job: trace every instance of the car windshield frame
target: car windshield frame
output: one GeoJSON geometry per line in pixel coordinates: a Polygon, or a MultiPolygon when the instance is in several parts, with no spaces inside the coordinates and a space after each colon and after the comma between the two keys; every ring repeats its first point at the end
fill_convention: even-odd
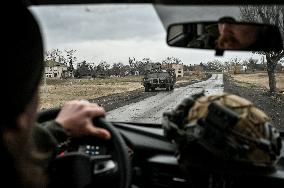
{"type": "MultiPolygon", "coordinates": [[[[157,28],[161,31],[163,31],[163,41],[165,46],[165,35],[166,29],[169,24],[177,22],[178,19],[180,23],[186,20],[187,21],[192,21],[187,19],[190,17],[195,22],[199,18],[198,21],[210,21],[214,20],[218,18],[220,14],[225,15],[230,12],[230,7],[234,7],[238,8],[240,6],[209,5],[205,6],[207,9],[202,11],[208,11],[207,20],[205,14],[200,17],[198,15],[192,16],[188,16],[191,14],[186,13],[186,9],[189,8],[192,15],[199,11],[203,9],[204,5],[200,5],[182,6],[184,7],[173,5],[175,6],[163,5],[165,4],[160,5],[140,4],[129,5],[123,4],[118,5],[106,4],[100,4],[94,6],[100,7],[104,7],[117,6],[133,8],[131,6],[135,7],[144,6],[149,7],[156,17],[156,21],[155,22],[161,24],[157,28]],[[173,14],[178,11],[181,12],[181,16],[179,17],[173,14]],[[208,17],[208,15],[211,15],[216,12],[215,16],[208,17]],[[221,9],[224,12],[220,12],[221,9]],[[164,16],[168,14],[168,17],[164,16]]],[[[192,54],[196,53],[201,57],[205,57],[205,53],[209,55],[213,62],[215,59],[215,55],[213,51],[205,51],[200,52],[195,50],[189,51],[185,52],[188,53],[188,56],[192,56],[192,54]]],[[[133,61],[135,62],[140,61],[147,64],[147,59],[150,56],[144,55],[145,59],[146,58],[144,62],[143,62],[143,58],[132,58],[131,53],[128,58],[124,58],[124,64],[126,65],[133,61]]],[[[70,5],[66,6],[67,7],[71,8],[75,6],[87,6],[84,11],[87,12],[92,13],[92,11],[96,11],[95,8],[92,10],[93,6],[89,4],[87,5],[74,5],[70,6],[70,5]]],[[[220,59],[228,57],[227,59],[233,62],[234,61],[233,56],[237,57],[236,53],[225,52],[224,57],[221,57],[220,59]]],[[[249,60],[249,57],[256,58],[260,54],[254,53],[250,53],[250,55],[245,56],[246,53],[241,53],[240,57],[244,55],[245,59],[241,59],[241,61],[249,60]]],[[[30,9],[42,9],[56,7],[51,5],[49,6],[34,6],[30,9]]],[[[177,76],[177,80],[180,85],[184,84],[186,82],[177,76]]],[[[42,16],[44,16],[35,11],[34,12],[38,17],[38,19],[41,23],[42,16]]],[[[133,81],[140,84],[140,88],[144,86],[141,85],[142,77],[133,81]]],[[[159,61],[166,60],[167,56],[165,51],[164,58],[156,59],[153,61],[159,61]]],[[[181,64],[188,66],[191,64],[186,61],[188,60],[182,60],[181,64]]],[[[209,62],[209,60],[205,60],[203,61],[198,61],[198,65],[209,62]]],[[[215,73],[223,73],[218,70],[212,71],[211,69],[211,73],[215,75],[215,73]]],[[[100,77],[96,77],[101,80],[105,79],[105,75],[100,75],[100,77]]],[[[198,82],[202,81],[203,77],[201,80],[196,79],[192,79],[192,84],[198,80],[198,82]]],[[[174,108],[174,105],[164,109],[166,111],[174,108]]],[[[49,27],[46,25],[42,24],[43,32],[46,35],[44,27],[49,27]]],[[[175,61],[174,58],[169,57],[168,61],[175,61]]],[[[258,57],[258,63],[264,60],[258,57]]],[[[137,117],[127,121],[136,121],[137,117]]],[[[125,119],[115,119],[112,121],[120,121],[125,119]]],[[[160,120],[155,122],[146,122],[149,123],[160,123],[160,120]]],[[[61,17],[59,13],[57,19],[60,21],[61,17]]],[[[53,83],[49,79],[46,84],[53,83]]],[[[200,89],[197,83],[196,86],[191,86],[200,89]]],[[[124,83],[128,83],[129,81],[125,79],[124,83]]],[[[64,8],[65,6],[61,5],[58,7],[64,8]]],[[[58,23],[55,27],[61,27],[58,23]]],[[[95,62],[96,66],[101,62],[95,62]]],[[[90,73],[89,78],[92,79],[92,75],[90,73]]],[[[149,96],[154,94],[150,92],[151,93],[146,95],[149,96]]],[[[147,51],[151,51],[149,46],[147,51]]],[[[220,87],[223,83],[218,83],[220,87]]],[[[76,85],[75,81],[71,84],[76,85]]],[[[109,11],[106,11],[107,14],[110,14],[109,11]]],[[[112,53],[116,50],[110,50],[112,53]]],[[[163,93],[163,89],[161,89],[161,93],[163,93]]],[[[97,100],[90,99],[95,102],[97,100]]],[[[163,114],[159,113],[160,117],[163,114]]],[[[234,9],[233,14],[236,13],[234,9]]],[[[107,20],[103,22],[108,23],[107,20]]],[[[213,91],[215,89],[209,88],[213,91]]],[[[113,32],[118,29],[114,29],[113,32]]],[[[171,49],[174,51],[177,49],[171,49]]],[[[133,74],[137,74],[134,71],[133,74]]],[[[160,89],[156,90],[160,92],[160,89]]],[[[67,35],[68,32],[64,33],[67,35]]],[[[135,32],[132,37],[136,34],[135,32]]],[[[141,42],[142,47],[143,42],[141,42]]],[[[178,72],[176,70],[176,75],[178,72]]],[[[84,81],[81,82],[85,84],[84,81]]],[[[107,84],[112,84],[111,82],[107,84]]],[[[92,24],[96,22],[94,21],[92,24]]],[[[65,49],[61,50],[64,51],[65,49]]],[[[195,68],[198,69],[199,67],[195,68]]],[[[51,90],[46,89],[49,91],[51,90]]],[[[51,31],[48,32],[51,33],[51,31]]],[[[177,105],[177,103],[174,104],[177,105]]],[[[79,31],[81,30],[76,30],[79,31]]],[[[148,47],[143,47],[146,48],[148,47]]],[[[197,71],[199,70],[194,70],[197,71]]],[[[184,95],[187,96],[189,95],[184,95]]]]}

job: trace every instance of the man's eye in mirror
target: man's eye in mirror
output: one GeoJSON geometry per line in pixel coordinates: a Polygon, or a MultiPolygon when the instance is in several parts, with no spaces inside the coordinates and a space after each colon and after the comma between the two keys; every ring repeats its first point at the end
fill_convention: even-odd
{"type": "Polygon", "coordinates": [[[239,23],[234,21],[222,20],[218,21],[220,22],[211,22],[189,23],[176,24],[169,26],[167,36],[167,42],[169,46],[180,47],[192,48],[205,49],[232,50],[255,51],[279,51],[283,49],[283,45],[281,35],[278,28],[275,26],[263,24],[239,23]]]}

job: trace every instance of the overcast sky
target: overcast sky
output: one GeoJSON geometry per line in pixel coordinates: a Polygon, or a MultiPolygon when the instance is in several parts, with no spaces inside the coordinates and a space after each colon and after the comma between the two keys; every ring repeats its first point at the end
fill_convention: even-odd
{"type": "MultiPolygon", "coordinates": [[[[121,62],[128,65],[128,58],[133,57],[140,59],[148,57],[155,61],[160,61],[169,56],[173,56],[181,59],[184,64],[198,64],[201,62],[211,61],[215,59],[214,51],[206,50],[196,50],[168,47],[165,40],[166,36],[166,32],[156,10],[161,11],[168,11],[166,15],[169,15],[169,9],[162,6],[155,9],[152,5],[79,5],[74,6],[54,6],[34,7],[30,8],[40,23],[44,38],[46,50],[57,48],[61,50],[68,49],[75,49],[79,61],[85,60],[97,64],[103,59],[109,63],[121,62]]],[[[168,16],[166,22],[162,14],[163,23],[171,21],[195,21],[199,19],[204,20],[217,20],[220,16],[220,12],[224,15],[233,14],[235,18],[239,16],[238,7],[234,9],[225,7],[214,9],[209,7],[207,11],[199,7],[191,7],[191,11],[185,10],[186,13],[190,12],[193,16],[186,17],[192,20],[186,20],[181,16],[168,16]],[[208,13],[207,17],[204,12],[208,13]]],[[[238,53],[234,52],[225,52],[224,57],[218,59],[224,60],[237,57],[244,59],[251,57],[256,58],[260,56],[246,52],[238,53]]],[[[182,14],[182,9],[178,10],[182,14]]]]}

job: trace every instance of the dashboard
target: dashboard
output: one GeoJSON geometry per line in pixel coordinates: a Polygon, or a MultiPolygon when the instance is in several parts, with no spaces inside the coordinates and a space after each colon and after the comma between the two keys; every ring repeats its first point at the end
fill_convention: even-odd
{"type": "Polygon", "coordinates": [[[87,155],[94,156],[102,155],[106,155],[107,153],[107,148],[101,145],[93,145],[87,144],[85,145],[80,145],[78,151],[87,155]]]}
{"type": "MultiPolygon", "coordinates": [[[[190,183],[186,177],[185,173],[179,165],[176,156],[176,146],[163,136],[163,129],[158,125],[151,125],[141,126],[129,123],[113,123],[114,125],[119,131],[125,140],[130,150],[132,150],[131,160],[133,173],[132,182],[132,188],[168,188],[181,187],[179,188],[191,187],[190,183]]],[[[284,184],[284,150],[282,150],[282,156],[277,165],[277,171],[267,176],[262,177],[263,182],[268,184],[275,185],[284,184]]],[[[254,177],[259,183],[259,176],[255,175],[254,177]]]]}
{"type": "Polygon", "coordinates": [[[132,152],[131,158],[132,168],[132,187],[139,188],[172,188],[177,187],[182,188],[189,187],[187,180],[179,166],[175,154],[176,148],[174,144],[173,144],[163,136],[163,132],[162,128],[155,124],[151,125],[143,126],[138,126],[125,123],[113,123],[115,127],[119,130],[125,140],[127,145],[132,152]]]}

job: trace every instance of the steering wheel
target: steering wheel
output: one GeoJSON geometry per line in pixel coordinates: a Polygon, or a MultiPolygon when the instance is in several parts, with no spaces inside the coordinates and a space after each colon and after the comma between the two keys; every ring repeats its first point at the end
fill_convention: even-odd
{"type": "MultiPolygon", "coordinates": [[[[131,180],[131,166],[127,147],[121,135],[113,126],[110,122],[108,122],[103,118],[97,118],[92,120],[96,126],[106,128],[111,134],[111,139],[107,141],[93,137],[87,137],[70,139],[70,141],[64,153],[57,155],[50,168],[51,179],[51,187],[66,187],[70,188],[97,187],[103,186],[104,187],[108,187],[113,186],[121,188],[129,188],[131,180]],[[100,144],[101,147],[104,147],[104,150],[109,152],[99,155],[90,155],[89,148],[97,147],[96,144],[100,144]]],[[[38,114],[38,123],[55,119],[60,110],[55,108],[43,111],[38,114]]]]}

